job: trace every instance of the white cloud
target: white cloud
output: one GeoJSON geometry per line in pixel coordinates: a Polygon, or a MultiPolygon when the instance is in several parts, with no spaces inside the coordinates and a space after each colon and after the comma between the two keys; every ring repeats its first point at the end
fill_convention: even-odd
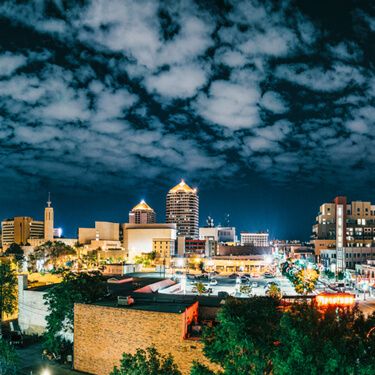
{"type": "Polygon", "coordinates": [[[332,92],[341,90],[352,84],[360,85],[365,82],[365,78],[358,68],[337,63],[329,69],[325,69],[318,67],[311,68],[304,64],[297,64],[281,65],[276,68],[275,75],[280,79],[284,79],[288,80],[292,83],[300,85],[315,91],[321,91],[332,92]]]}
{"type": "Polygon", "coordinates": [[[173,67],[169,70],[147,78],[145,82],[147,89],[151,92],[155,92],[163,96],[174,98],[188,98],[194,96],[199,88],[200,88],[206,83],[207,77],[207,73],[201,67],[192,65],[187,65],[183,66],[177,66],[173,67]]]}
{"type": "Polygon", "coordinates": [[[288,110],[288,107],[283,98],[279,93],[271,91],[267,91],[262,97],[261,101],[260,102],[261,106],[272,112],[279,114],[284,113],[288,110]]]}
{"type": "Polygon", "coordinates": [[[0,76],[8,76],[12,74],[20,67],[26,64],[27,60],[27,59],[24,55],[18,54],[13,54],[11,53],[7,52],[0,55],[0,76]]]}
{"type": "Polygon", "coordinates": [[[221,80],[213,82],[210,87],[208,96],[202,94],[198,99],[197,104],[197,108],[201,115],[211,122],[231,128],[249,128],[254,126],[259,123],[257,103],[259,99],[259,92],[258,88],[252,88],[227,81],[221,80]]]}

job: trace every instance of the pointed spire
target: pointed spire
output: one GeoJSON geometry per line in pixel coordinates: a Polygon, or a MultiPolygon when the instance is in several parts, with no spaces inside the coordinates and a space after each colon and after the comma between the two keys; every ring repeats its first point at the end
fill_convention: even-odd
{"type": "Polygon", "coordinates": [[[50,191],[48,194],[48,199],[47,203],[48,207],[52,207],[51,206],[52,201],[51,203],[50,191]]]}

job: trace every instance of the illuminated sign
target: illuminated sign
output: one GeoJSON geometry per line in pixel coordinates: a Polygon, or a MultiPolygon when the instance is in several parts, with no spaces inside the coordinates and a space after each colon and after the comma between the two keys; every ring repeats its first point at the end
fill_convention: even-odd
{"type": "Polygon", "coordinates": [[[328,293],[324,293],[317,295],[315,298],[318,305],[319,306],[327,306],[331,305],[342,306],[350,306],[354,305],[355,301],[355,297],[353,294],[345,293],[330,294],[328,293]]]}

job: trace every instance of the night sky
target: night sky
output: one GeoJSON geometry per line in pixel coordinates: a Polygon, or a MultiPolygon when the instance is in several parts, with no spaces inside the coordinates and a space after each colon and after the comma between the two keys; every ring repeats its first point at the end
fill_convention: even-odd
{"type": "Polygon", "coordinates": [[[0,2],[0,218],[27,215],[42,219],[47,193],[51,191],[57,226],[63,227],[67,236],[74,236],[78,226],[92,226],[95,220],[127,221],[128,211],[143,197],[156,211],[160,222],[164,221],[166,192],[182,178],[199,190],[201,225],[210,214],[217,224],[223,223],[226,214],[230,214],[230,223],[240,230],[270,230],[271,237],[308,239],[320,204],[342,193],[353,199],[375,201],[375,69],[375,6],[373,1],[180,1],[72,0],[11,1],[0,2]]]}

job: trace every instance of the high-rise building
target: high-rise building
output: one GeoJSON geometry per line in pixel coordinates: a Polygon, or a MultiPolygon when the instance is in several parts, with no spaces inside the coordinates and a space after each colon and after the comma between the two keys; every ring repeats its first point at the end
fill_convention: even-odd
{"type": "Polygon", "coordinates": [[[190,187],[182,180],[179,184],[174,187],[168,192],[166,200],[166,223],[175,223],[177,226],[177,232],[178,236],[184,236],[188,238],[199,238],[199,198],[197,192],[197,190],[190,187]]]}
{"type": "Polygon", "coordinates": [[[47,207],[45,208],[44,217],[44,237],[45,241],[53,241],[54,239],[54,212],[53,208],[51,204],[50,194],[49,194],[47,203],[47,207]]]}
{"type": "Polygon", "coordinates": [[[339,249],[347,247],[370,247],[375,246],[375,206],[371,202],[357,201],[347,202],[346,197],[336,197],[332,203],[325,203],[320,206],[320,210],[315,223],[312,228],[312,242],[315,248],[315,253],[319,256],[321,250],[330,249],[339,249]]]}
{"type": "Polygon", "coordinates": [[[151,224],[156,222],[156,217],[155,212],[143,199],[139,204],[134,207],[129,213],[129,223],[132,224],[151,224]]]}
{"type": "Polygon", "coordinates": [[[44,239],[44,225],[43,221],[35,221],[30,217],[13,217],[15,218],[3,220],[1,224],[2,230],[2,245],[4,250],[8,248],[12,243],[16,243],[20,245],[24,245],[27,244],[29,239],[44,239]]]}

